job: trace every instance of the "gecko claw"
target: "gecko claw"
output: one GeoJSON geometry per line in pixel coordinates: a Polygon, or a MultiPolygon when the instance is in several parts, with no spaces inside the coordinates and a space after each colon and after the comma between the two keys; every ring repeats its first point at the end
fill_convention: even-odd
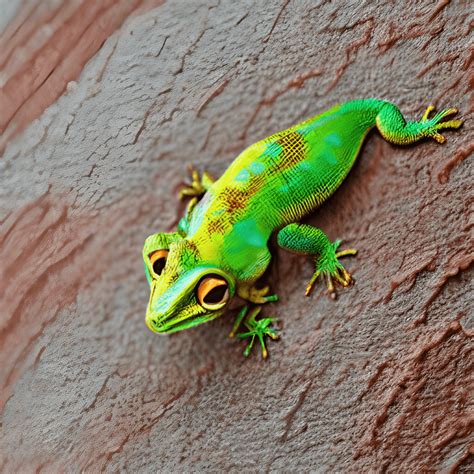
{"type": "Polygon", "coordinates": [[[343,257],[357,254],[357,249],[349,249],[337,252],[336,251],[342,241],[337,239],[331,246],[326,255],[321,255],[316,258],[316,269],[311,279],[306,288],[305,295],[308,296],[310,295],[317,279],[321,276],[324,280],[326,284],[329,297],[334,301],[337,297],[334,284],[335,282],[339,283],[342,287],[346,288],[353,285],[354,280],[348,271],[343,266],[338,259],[343,257]]]}
{"type": "Polygon", "coordinates": [[[276,294],[268,295],[270,289],[268,285],[262,288],[257,288],[253,286],[243,286],[239,288],[239,296],[244,299],[253,303],[257,304],[261,304],[278,301],[278,297],[276,294]]]}
{"type": "Polygon", "coordinates": [[[429,105],[426,110],[422,117],[422,121],[427,121],[429,118],[429,114],[430,116],[431,112],[435,110],[435,106],[433,105],[429,105]]]}
{"type": "Polygon", "coordinates": [[[272,340],[276,340],[279,338],[276,327],[270,326],[275,319],[273,318],[263,318],[256,321],[254,317],[248,319],[245,323],[249,331],[242,333],[238,333],[237,336],[240,339],[250,338],[250,340],[243,352],[244,356],[248,357],[251,351],[256,338],[259,340],[263,359],[268,358],[268,351],[265,344],[265,336],[269,336],[272,340]]]}
{"type": "Polygon", "coordinates": [[[426,129],[425,134],[441,144],[445,142],[446,138],[438,130],[448,129],[452,128],[457,129],[463,124],[463,120],[451,120],[440,122],[445,118],[458,113],[458,109],[454,108],[448,108],[438,113],[430,119],[429,116],[435,109],[434,105],[429,105],[422,117],[420,123],[426,124],[426,129]]]}
{"type": "Polygon", "coordinates": [[[256,338],[260,343],[263,359],[268,358],[268,351],[265,342],[265,336],[269,337],[273,340],[277,340],[279,337],[277,333],[277,329],[271,325],[276,319],[269,317],[256,320],[256,318],[261,311],[261,307],[256,307],[247,315],[249,308],[248,306],[244,306],[239,312],[234,323],[232,330],[229,336],[233,337],[237,336],[238,339],[250,339],[243,353],[247,357],[249,356],[256,338]],[[243,323],[247,329],[247,332],[237,333],[238,328],[243,323]]]}
{"type": "Polygon", "coordinates": [[[191,175],[191,183],[184,186],[179,192],[179,198],[182,200],[189,197],[194,198],[199,198],[203,196],[215,180],[206,172],[205,172],[200,176],[198,171],[189,165],[188,170],[191,175]]]}

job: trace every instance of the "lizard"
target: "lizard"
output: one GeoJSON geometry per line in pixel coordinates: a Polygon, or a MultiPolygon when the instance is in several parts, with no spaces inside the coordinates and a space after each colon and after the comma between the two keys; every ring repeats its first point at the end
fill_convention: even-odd
{"type": "Polygon", "coordinates": [[[355,249],[339,250],[341,240],[331,241],[321,229],[300,222],[302,218],[314,211],[340,186],[352,167],[369,131],[375,127],[385,140],[395,145],[408,145],[427,137],[442,143],[446,140],[440,130],[460,128],[462,120],[444,120],[458,112],[453,107],[432,115],[435,106],[429,105],[420,121],[407,121],[397,106],[387,101],[372,98],[345,102],[288,129],[274,134],[250,146],[238,155],[221,177],[215,181],[208,173],[193,172],[192,182],[180,191],[180,197],[190,199],[185,213],[177,225],[176,232],[151,234],[145,241],[142,254],[151,291],[146,314],[146,324],[153,332],[167,334],[183,330],[212,320],[224,314],[235,297],[240,297],[245,303],[237,314],[230,336],[249,340],[243,354],[249,356],[255,341],[259,341],[263,358],[267,358],[266,336],[277,340],[278,334],[273,317],[259,317],[263,304],[279,300],[276,294],[271,294],[268,286],[259,289],[258,282],[270,263],[269,239],[275,235],[278,246],[290,252],[311,256],[314,260],[315,270],[306,288],[308,296],[318,279],[325,281],[330,297],[335,298],[335,283],[347,288],[354,280],[340,262],[341,257],[357,254],[355,249]],[[239,333],[241,325],[246,329],[239,333]]]}

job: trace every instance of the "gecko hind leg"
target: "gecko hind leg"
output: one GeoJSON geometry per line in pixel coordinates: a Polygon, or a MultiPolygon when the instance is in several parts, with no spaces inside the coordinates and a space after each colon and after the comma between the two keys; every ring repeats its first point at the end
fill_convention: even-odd
{"type": "Polygon", "coordinates": [[[315,271],[306,288],[305,295],[309,296],[318,278],[321,277],[326,283],[330,297],[335,300],[336,296],[334,282],[340,283],[343,287],[348,287],[353,283],[353,279],[349,273],[339,261],[339,258],[350,255],[356,255],[357,251],[354,249],[349,249],[337,252],[337,250],[341,244],[341,240],[336,240],[333,244],[323,231],[309,225],[299,224],[290,224],[282,229],[278,234],[277,239],[279,245],[283,248],[298,254],[310,255],[314,257],[315,265],[315,271]]]}
{"type": "Polygon", "coordinates": [[[272,324],[276,319],[269,317],[256,319],[262,308],[259,306],[252,308],[249,313],[249,306],[244,306],[238,314],[231,333],[231,338],[235,335],[240,339],[250,339],[243,353],[247,358],[249,355],[256,339],[258,339],[260,343],[262,356],[265,360],[268,356],[268,351],[265,342],[265,336],[269,337],[273,340],[277,340],[279,337],[277,333],[277,328],[273,327],[272,324]],[[247,332],[236,333],[242,322],[247,329],[247,332]]]}
{"type": "Polygon", "coordinates": [[[191,167],[189,167],[189,171],[191,175],[191,183],[184,186],[179,192],[179,196],[180,200],[191,197],[196,203],[199,198],[203,196],[212,185],[214,182],[214,180],[209,173],[203,172],[200,176],[199,172],[191,167]]]}
{"type": "Polygon", "coordinates": [[[440,132],[440,130],[447,129],[458,129],[462,124],[463,120],[453,120],[441,121],[459,111],[455,108],[449,108],[437,113],[431,119],[430,116],[435,109],[433,105],[428,106],[420,121],[406,121],[398,107],[390,103],[385,103],[379,112],[376,118],[376,125],[381,134],[388,142],[401,145],[406,145],[414,143],[421,139],[426,137],[434,139],[439,143],[443,143],[447,140],[440,132]]]}
{"type": "Polygon", "coordinates": [[[328,290],[328,293],[332,299],[337,298],[333,281],[335,280],[344,287],[347,287],[353,284],[353,278],[340,262],[338,259],[342,257],[357,254],[357,249],[347,249],[343,251],[337,252],[336,251],[342,241],[337,239],[332,245],[333,252],[329,251],[315,259],[316,269],[311,279],[306,288],[305,295],[309,297],[317,279],[321,275],[325,279],[328,290]]]}

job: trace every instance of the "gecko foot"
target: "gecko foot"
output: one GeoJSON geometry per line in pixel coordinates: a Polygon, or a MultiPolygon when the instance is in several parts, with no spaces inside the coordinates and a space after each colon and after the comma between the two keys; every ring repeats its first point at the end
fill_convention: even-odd
{"type": "Polygon", "coordinates": [[[191,175],[191,183],[184,186],[179,192],[179,197],[181,200],[189,197],[194,198],[199,198],[203,196],[210,187],[214,181],[214,180],[206,171],[200,176],[198,171],[189,166],[189,171],[191,175]]]}
{"type": "Polygon", "coordinates": [[[238,291],[238,295],[242,298],[252,303],[261,304],[278,301],[278,297],[276,294],[268,295],[270,290],[269,285],[259,289],[254,286],[241,286],[238,291]]]}
{"type": "Polygon", "coordinates": [[[448,108],[438,113],[430,119],[429,116],[436,108],[431,104],[426,110],[420,122],[422,124],[426,126],[425,135],[434,139],[439,143],[443,143],[447,140],[443,135],[439,133],[439,130],[452,128],[457,129],[462,125],[463,121],[461,120],[450,120],[442,122],[440,121],[449,116],[454,115],[459,111],[455,108],[448,108]]]}
{"type": "Polygon", "coordinates": [[[315,271],[306,289],[306,296],[309,296],[314,286],[316,281],[320,276],[325,280],[327,287],[329,296],[333,299],[336,299],[336,295],[334,283],[336,282],[345,287],[349,286],[354,282],[351,276],[339,261],[338,259],[345,256],[358,254],[356,249],[349,249],[337,252],[336,252],[342,241],[337,239],[327,250],[324,254],[320,255],[315,259],[316,267],[315,271]]]}
{"type": "Polygon", "coordinates": [[[254,307],[247,316],[248,306],[245,306],[239,313],[235,321],[233,329],[231,333],[231,338],[235,335],[240,339],[250,339],[243,353],[245,357],[249,356],[256,338],[259,340],[263,357],[265,360],[268,356],[268,353],[265,342],[265,336],[269,337],[273,340],[277,340],[279,337],[277,333],[277,329],[271,325],[275,320],[275,318],[262,318],[258,320],[255,319],[261,311],[261,307],[254,307]],[[242,321],[248,331],[235,334],[242,321]]]}

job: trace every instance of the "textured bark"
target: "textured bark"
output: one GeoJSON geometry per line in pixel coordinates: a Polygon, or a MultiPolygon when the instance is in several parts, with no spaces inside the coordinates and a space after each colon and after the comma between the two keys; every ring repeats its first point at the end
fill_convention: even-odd
{"type": "Polygon", "coordinates": [[[3,101],[6,88],[23,87],[19,108],[2,101],[0,121],[4,151],[0,161],[0,359],[1,408],[0,465],[3,471],[231,470],[264,471],[298,470],[395,472],[444,471],[473,472],[473,372],[472,171],[472,46],[470,32],[473,17],[469,2],[351,2],[190,0],[153,6],[151,2],[109,2],[111,8],[124,7],[112,21],[100,3],[86,56],[77,56],[74,40],[42,56],[34,35],[48,24],[56,33],[66,23],[50,11],[70,9],[67,32],[84,26],[84,14],[58,1],[26,22],[24,8],[39,8],[39,2],[25,2],[4,32],[0,54],[3,101]],[[174,226],[178,213],[176,190],[190,163],[219,176],[242,148],[344,100],[375,96],[396,102],[407,115],[418,118],[428,104],[458,107],[467,123],[457,132],[447,132],[448,142],[442,146],[430,140],[413,147],[395,147],[371,133],[359,160],[341,189],[308,221],[359,250],[359,255],[345,262],[357,281],[334,302],[326,298],[321,284],[309,299],[303,290],[312,273],[312,261],[278,251],[270,281],[282,301],[264,309],[279,318],[283,329],[281,342],[269,344],[271,358],[263,363],[256,351],[248,360],[242,357],[243,344],[226,338],[233,321],[231,316],[166,338],[149,333],[143,322],[148,293],[140,255],[143,239],[150,233],[174,226]],[[11,124],[29,127],[14,138],[11,124]],[[41,92],[39,69],[51,86],[41,92]],[[84,64],[110,34],[95,56],[84,64]]]}

